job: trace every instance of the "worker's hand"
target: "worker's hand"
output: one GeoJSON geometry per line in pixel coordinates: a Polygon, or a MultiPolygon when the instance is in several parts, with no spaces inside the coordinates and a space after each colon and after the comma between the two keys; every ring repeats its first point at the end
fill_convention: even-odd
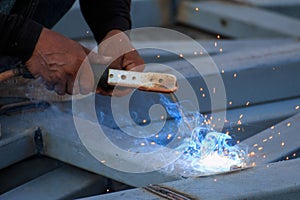
{"type": "MultiPolygon", "coordinates": [[[[109,68],[118,69],[122,70],[143,71],[145,67],[143,59],[139,55],[137,51],[135,50],[126,34],[119,30],[111,30],[106,36],[100,44],[98,49],[98,53],[103,56],[111,57],[113,61],[109,66],[109,68]]],[[[97,89],[97,93],[104,95],[122,96],[126,94],[132,90],[129,89],[122,90],[120,89],[110,90],[106,90],[98,86],[97,89]]]]}
{"type": "MultiPolygon", "coordinates": [[[[78,43],[50,30],[43,28],[43,29],[37,43],[32,56],[26,63],[27,68],[35,78],[40,77],[45,81],[45,84],[49,90],[55,90],[57,94],[63,95],[66,93],[70,94],[75,93],[87,94],[94,90],[94,78],[88,59],[84,59],[87,57],[87,49],[85,49],[78,43]],[[78,79],[75,78],[78,73],[78,79]]],[[[110,59],[108,60],[97,55],[97,62],[103,64],[107,64],[110,59]]]]}

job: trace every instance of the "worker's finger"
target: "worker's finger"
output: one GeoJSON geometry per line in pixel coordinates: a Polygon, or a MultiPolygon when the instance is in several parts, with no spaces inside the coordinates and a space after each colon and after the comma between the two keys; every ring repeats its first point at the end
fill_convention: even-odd
{"type": "Polygon", "coordinates": [[[65,95],[66,91],[66,81],[62,81],[58,82],[56,85],[55,83],[54,90],[55,92],[60,95],[65,95]]]}
{"type": "Polygon", "coordinates": [[[50,65],[54,65],[59,66],[66,65],[64,64],[68,63],[68,58],[70,58],[64,55],[66,54],[62,53],[48,53],[44,55],[45,59],[46,61],[47,59],[47,64],[50,65]]]}
{"type": "Polygon", "coordinates": [[[112,57],[100,55],[94,52],[90,52],[88,55],[89,62],[92,64],[102,64],[106,65],[110,63],[112,61],[112,57]]]}
{"type": "Polygon", "coordinates": [[[93,91],[94,87],[94,79],[93,72],[88,61],[86,59],[82,64],[80,68],[78,73],[80,93],[83,94],[87,94],[93,91]]]}

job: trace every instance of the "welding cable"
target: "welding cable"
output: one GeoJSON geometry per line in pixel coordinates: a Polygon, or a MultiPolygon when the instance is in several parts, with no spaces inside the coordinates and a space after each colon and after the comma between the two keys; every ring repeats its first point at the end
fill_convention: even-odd
{"type": "Polygon", "coordinates": [[[14,70],[12,69],[10,70],[5,71],[1,73],[0,74],[0,82],[6,81],[7,80],[15,76],[14,70]]]}
{"type": "Polygon", "coordinates": [[[11,67],[11,69],[0,73],[0,82],[2,82],[14,77],[21,76],[21,74],[24,78],[28,78],[30,79],[34,78],[28,70],[26,66],[21,62],[19,62],[17,63],[11,67]]]}

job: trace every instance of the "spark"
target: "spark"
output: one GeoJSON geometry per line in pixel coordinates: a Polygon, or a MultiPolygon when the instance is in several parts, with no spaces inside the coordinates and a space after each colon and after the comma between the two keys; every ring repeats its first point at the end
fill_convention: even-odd
{"type": "Polygon", "coordinates": [[[195,11],[199,11],[199,8],[197,7],[196,6],[195,11]]]}
{"type": "Polygon", "coordinates": [[[197,55],[197,52],[195,50],[194,55],[197,55]]]}
{"type": "Polygon", "coordinates": [[[160,58],[160,55],[157,55],[157,58],[160,58]]]}
{"type": "Polygon", "coordinates": [[[281,135],[281,132],[278,132],[278,135],[281,135]]]}
{"type": "Polygon", "coordinates": [[[264,153],[263,158],[266,158],[266,154],[265,155],[264,153]]]}
{"type": "Polygon", "coordinates": [[[106,161],[105,160],[101,160],[101,163],[105,163],[106,161]]]}
{"type": "Polygon", "coordinates": [[[183,54],[179,54],[179,57],[183,58],[183,54]]]}
{"type": "Polygon", "coordinates": [[[165,120],[163,119],[165,118],[163,114],[160,118],[161,120],[165,120]]]}
{"type": "Polygon", "coordinates": [[[155,145],[156,143],[155,142],[151,142],[151,145],[155,145]]]}
{"type": "Polygon", "coordinates": [[[236,78],[237,77],[237,73],[234,73],[233,77],[236,78]]]}
{"type": "Polygon", "coordinates": [[[276,126],[271,126],[270,128],[272,131],[275,127],[276,126]]]}
{"type": "Polygon", "coordinates": [[[214,42],[214,46],[217,47],[217,42],[214,42]]]}
{"type": "Polygon", "coordinates": [[[268,139],[264,139],[263,142],[267,142],[268,139]]]}
{"type": "Polygon", "coordinates": [[[263,150],[263,147],[259,147],[258,149],[259,151],[263,150]]]}
{"type": "Polygon", "coordinates": [[[145,146],[145,143],[142,142],[140,145],[143,146],[145,146]]]}
{"type": "Polygon", "coordinates": [[[282,147],[285,146],[285,142],[282,142],[281,145],[282,147]]]}
{"type": "Polygon", "coordinates": [[[206,96],[203,92],[202,97],[204,98],[206,96]]]}
{"type": "Polygon", "coordinates": [[[157,134],[154,136],[157,138],[160,136],[157,134]]]}
{"type": "Polygon", "coordinates": [[[232,105],[232,101],[229,101],[228,104],[231,105],[232,105]]]}
{"type": "Polygon", "coordinates": [[[286,160],[289,160],[289,157],[287,155],[286,160]]]}
{"type": "Polygon", "coordinates": [[[255,147],[259,145],[257,144],[252,145],[255,147]]]}
{"type": "Polygon", "coordinates": [[[220,35],[218,33],[217,38],[218,39],[220,39],[220,35]]]}
{"type": "Polygon", "coordinates": [[[200,51],[200,55],[203,55],[203,53],[204,52],[200,51]]]}
{"type": "Polygon", "coordinates": [[[290,127],[291,125],[290,121],[288,124],[287,122],[287,127],[290,127]]]}
{"type": "Polygon", "coordinates": [[[168,134],[167,138],[168,140],[171,139],[172,135],[173,134],[168,134]]]}
{"type": "Polygon", "coordinates": [[[221,73],[224,74],[226,72],[223,70],[221,70],[221,73]]]}
{"type": "Polygon", "coordinates": [[[239,118],[242,119],[243,118],[243,114],[241,114],[239,118]]]}
{"type": "Polygon", "coordinates": [[[198,90],[203,91],[203,88],[202,87],[198,90]]]}
{"type": "Polygon", "coordinates": [[[214,182],[217,182],[217,180],[218,179],[214,178],[214,182]]]}
{"type": "Polygon", "coordinates": [[[295,154],[294,152],[293,157],[296,157],[296,153],[295,154]]]}
{"type": "Polygon", "coordinates": [[[257,165],[256,164],[254,161],[252,164],[253,167],[257,165]]]}
{"type": "Polygon", "coordinates": [[[270,140],[273,139],[273,136],[270,136],[269,138],[270,140]]]}
{"type": "Polygon", "coordinates": [[[248,106],[250,105],[250,102],[248,100],[245,105],[248,106]]]}
{"type": "Polygon", "coordinates": [[[145,124],[147,121],[146,119],[145,119],[141,122],[145,124]]]}
{"type": "Polygon", "coordinates": [[[299,105],[294,108],[296,109],[297,111],[300,107],[299,105]]]}
{"type": "Polygon", "coordinates": [[[221,52],[223,52],[223,49],[221,48],[218,50],[221,52]]]}
{"type": "Polygon", "coordinates": [[[252,153],[251,151],[249,156],[251,157],[255,156],[255,152],[252,151],[252,153]]]}
{"type": "Polygon", "coordinates": [[[243,124],[242,123],[241,120],[238,120],[237,123],[239,125],[243,124]]]}

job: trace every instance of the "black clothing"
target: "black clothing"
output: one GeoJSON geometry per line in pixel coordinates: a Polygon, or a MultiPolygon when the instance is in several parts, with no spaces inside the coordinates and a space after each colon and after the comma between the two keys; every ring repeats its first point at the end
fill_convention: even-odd
{"type": "MultiPolygon", "coordinates": [[[[9,15],[3,14],[0,13],[0,56],[8,56],[17,57],[24,62],[28,60],[31,56],[43,27],[51,28],[71,7],[75,0],[17,0],[9,15]]],[[[130,11],[130,6],[131,0],[81,0],[80,3],[82,12],[94,35],[95,39],[99,42],[103,39],[107,32],[113,29],[118,29],[124,31],[131,28],[130,11]]]]}

